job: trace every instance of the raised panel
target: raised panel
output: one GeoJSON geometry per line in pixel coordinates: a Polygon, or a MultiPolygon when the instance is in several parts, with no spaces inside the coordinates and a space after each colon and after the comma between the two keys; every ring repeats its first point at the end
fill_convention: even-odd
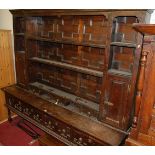
{"type": "Polygon", "coordinates": [[[40,18],[38,22],[39,23],[38,26],[38,35],[45,38],[49,38],[53,40],[54,38],[55,40],[56,34],[55,36],[56,22],[56,18],[54,17],[43,17],[45,18],[40,18]]]}
{"type": "Polygon", "coordinates": [[[17,52],[25,51],[25,40],[23,36],[15,36],[15,41],[14,39],[15,43],[15,52],[16,52],[19,51],[17,52]]]}
{"type": "Polygon", "coordinates": [[[25,31],[25,21],[24,17],[15,17],[14,20],[14,29],[15,33],[24,33],[25,31]]]}
{"type": "Polygon", "coordinates": [[[89,47],[85,47],[83,46],[81,50],[81,65],[84,66],[85,66],[92,69],[102,71],[105,69],[105,62],[104,64],[105,58],[105,49],[97,48],[89,47]]]}
{"type": "Polygon", "coordinates": [[[127,107],[129,94],[130,92],[130,87],[129,82],[131,81],[127,78],[110,75],[108,75],[107,85],[106,87],[104,99],[104,105],[105,121],[110,124],[114,126],[117,126],[122,129],[127,128],[127,124],[129,116],[126,115],[128,115],[126,112],[125,108],[127,107]]]}
{"type": "Polygon", "coordinates": [[[112,41],[115,42],[128,42],[132,43],[136,42],[136,40],[137,32],[133,29],[132,24],[134,23],[138,23],[138,21],[137,17],[131,16],[118,16],[120,17],[116,17],[113,22],[113,26],[112,41]]]}
{"type": "Polygon", "coordinates": [[[62,44],[58,44],[43,42],[39,42],[38,45],[38,49],[37,54],[38,52],[38,57],[43,58],[50,60],[53,60],[66,63],[70,64],[77,65],[79,64],[79,60],[77,50],[78,52],[78,46],[72,45],[62,44]]]}
{"type": "Polygon", "coordinates": [[[83,42],[87,42],[97,44],[106,44],[107,34],[107,20],[105,16],[85,16],[81,19],[83,19],[83,42]]]}
{"type": "Polygon", "coordinates": [[[60,19],[58,19],[57,26],[57,30],[56,34],[57,32],[56,36],[57,35],[56,39],[59,40],[69,41],[78,42],[80,38],[80,31],[79,27],[80,21],[80,16],[65,16],[61,17],[60,19]]]}
{"type": "Polygon", "coordinates": [[[82,74],[81,76],[80,83],[80,96],[81,96],[88,99],[93,101],[97,103],[99,103],[101,95],[101,92],[102,80],[103,79],[92,76],[82,74]]]}
{"type": "Polygon", "coordinates": [[[32,35],[39,36],[40,32],[39,34],[39,27],[42,21],[40,17],[27,17],[26,20],[26,31],[28,35],[32,35]]]}
{"type": "Polygon", "coordinates": [[[16,68],[17,82],[19,84],[22,86],[25,86],[27,83],[27,73],[26,66],[25,53],[17,53],[15,54],[16,58],[15,60],[16,62],[16,68]]]}
{"type": "Polygon", "coordinates": [[[132,73],[133,71],[133,66],[135,53],[135,49],[134,48],[124,47],[115,46],[111,46],[110,51],[111,56],[110,63],[110,68],[113,69],[117,70],[121,72],[125,72],[132,73]]]}

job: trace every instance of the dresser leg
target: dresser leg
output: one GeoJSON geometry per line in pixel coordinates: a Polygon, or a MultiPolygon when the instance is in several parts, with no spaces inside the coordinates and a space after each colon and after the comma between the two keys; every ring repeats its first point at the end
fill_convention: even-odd
{"type": "Polygon", "coordinates": [[[8,121],[11,123],[12,122],[11,113],[10,109],[8,109],[8,121]]]}

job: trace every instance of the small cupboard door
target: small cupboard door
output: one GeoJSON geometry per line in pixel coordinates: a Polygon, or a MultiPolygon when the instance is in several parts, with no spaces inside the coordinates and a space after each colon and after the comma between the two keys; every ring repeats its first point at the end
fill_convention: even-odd
{"type": "Polygon", "coordinates": [[[27,77],[26,66],[25,53],[23,52],[16,52],[15,56],[16,54],[16,73],[17,77],[16,75],[17,79],[17,83],[22,86],[25,86],[27,83],[27,77]]]}
{"type": "Polygon", "coordinates": [[[117,76],[117,77],[113,75],[108,75],[105,92],[104,97],[104,101],[103,106],[102,115],[104,119],[103,120],[107,123],[111,125],[122,129],[126,129],[128,125],[129,118],[130,112],[128,107],[129,107],[130,86],[130,78],[126,77],[117,76]]]}

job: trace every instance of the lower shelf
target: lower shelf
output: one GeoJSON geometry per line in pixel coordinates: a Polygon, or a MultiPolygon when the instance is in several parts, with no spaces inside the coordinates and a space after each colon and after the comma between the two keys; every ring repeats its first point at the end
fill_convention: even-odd
{"type": "Polygon", "coordinates": [[[63,91],[50,86],[45,85],[39,82],[34,82],[29,84],[30,89],[29,89],[31,93],[40,97],[43,99],[47,100],[48,101],[52,103],[50,104],[55,104],[62,107],[72,111],[88,117],[92,119],[96,119],[97,120],[99,112],[99,104],[93,102],[82,98],[77,96],[63,91]]]}

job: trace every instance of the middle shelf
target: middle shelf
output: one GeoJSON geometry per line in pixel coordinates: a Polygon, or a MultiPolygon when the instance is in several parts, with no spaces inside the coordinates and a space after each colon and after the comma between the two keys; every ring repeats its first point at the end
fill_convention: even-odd
{"type": "Polygon", "coordinates": [[[103,77],[103,72],[94,70],[92,69],[84,68],[86,67],[81,67],[65,63],[52,60],[49,60],[37,57],[34,57],[30,58],[30,61],[41,63],[51,65],[58,67],[67,69],[83,73],[99,77],[103,77]]]}
{"type": "Polygon", "coordinates": [[[26,39],[37,40],[38,41],[42,41],[54,43],[65,44],[75,45],[82,46],[87,46],[99,48],[106,48],[106,45],[104,44],[100,44],[88,42],[80,42],[68,40],[58,40],[54,39],[56,40],[50,38],[42,37],[33,35],[29,35],[27,34],[25,35],[26,39]]]}

